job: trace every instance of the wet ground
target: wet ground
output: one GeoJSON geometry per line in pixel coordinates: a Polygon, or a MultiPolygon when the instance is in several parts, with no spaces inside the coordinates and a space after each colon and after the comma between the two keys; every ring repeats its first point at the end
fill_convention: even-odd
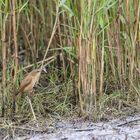
{"type": "Polygon", "coordinates": [[[126,118],[115,119],[107,122],[102,122],[94,123],[90,121],[72,120],[74,121],[60,121],[56,122],[52,128],[48,129],[48,132],[41,133],[37,133],[37,132],[33,134],[33,133],[28,135],[16,138],[14,139],[19,140],[140,140],[140,115],[136,115],[134,116],[130,116],[126,118]],[[51,132],[52,130],[53,129],[56,131],[51,132]]]}

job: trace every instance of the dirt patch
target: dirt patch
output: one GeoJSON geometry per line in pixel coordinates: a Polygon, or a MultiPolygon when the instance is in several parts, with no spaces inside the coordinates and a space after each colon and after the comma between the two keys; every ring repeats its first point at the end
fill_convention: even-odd
{"type": "Polygon", "coordinates": [[[91,121],[76,120],[64,121],[56,121],[52,126],[47,128],[47,131],[44,131],[40,129],[34,128],[30,129],[24,126],[17,129],[18,133],[21,128],[24,128],[24,130],[21,130],[20,135],[22,135],[23,136],[19,136],[19,132],[18,135],[15,130],[15,132],[14,139],[17,140],[127,140],[136,140],[140,139],[140,115],[136,115],[134,116],[130,116],[126,118],[122,118],[116,119],[106,122],[101,122],[95,123],[91,121]]]}

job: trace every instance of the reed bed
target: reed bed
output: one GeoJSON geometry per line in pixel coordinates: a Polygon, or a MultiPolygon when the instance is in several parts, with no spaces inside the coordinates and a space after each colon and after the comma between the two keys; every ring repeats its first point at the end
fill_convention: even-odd
{"type": "MultiPolygon", "coordinates": [[[[125,0],[127,1],[117,0],[64,0],[21,0],[15,1],[1,0],[0,3],[1,10],[0,15],[0,34],[1,38],[0,51],[0,61],[1,63],[0,68],[1,88],[0,92],[1,98],[1,111],[3,116],[10,117],[9,115],[13,93],[18,87],[23,75],[32,69],[39,67],[42,60],[47,59],[54,56],[56,58],[52,63],[48,64],[48,74],[42,75],[40,80],[41,86],[37,88],[36,92],[33,98],[33,105],[35,109],[35,113],[37,117],[45,117],[52,113],[62,116],[89,116],[95,119],[99,119],[113,115],[119,115],[140,110],[140,88],[139,84],[140,80],[140,11],[140,0],[125,0]],[[47,50],[47,54],[45,55],[46,50],[47,50]]],[[[18,110],[17,115],[25,114],[26,118],[32,118],[32,114],[30,114],[28,102],[24,99],[18,100],[18,110]]]]}

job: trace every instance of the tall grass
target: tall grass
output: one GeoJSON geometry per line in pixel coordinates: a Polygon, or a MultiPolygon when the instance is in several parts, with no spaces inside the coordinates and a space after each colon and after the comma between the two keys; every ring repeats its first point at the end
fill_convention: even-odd
{"type": "MultiPolygon", "coordinates": [[[[14,84],[18,87],[19,81],[18,70],[32,64],[35,64],[43,59],[46,49],[48,49],[47,57],[57,55],[57,61],[49,65],[49,69],[53,68],[48,76],[50,83],[57,87],[57,82],[61,85],[70,86],[68,91],[64,86],[66,93],[62,91],[61,96],[57,97],[53,107],[54,109],[64,111],[64,105],[72,106],[73,109],[78,106],[81,114],[86,115],[90,115],[94,117],[101,116],[112,109],[119,110],[128,107],[139,109],[139,91],[140,59],[140,51],[139,47],[140,33],[140,25],[139,21],[140,17],[140,4],[139,0],[128,0],[124,1],[120,0],[87,0],[89,1],[81,0],[61,0],[57,1],[55,0],[49,1],[43,0],[39,1],[35,0],[25,1],[26,0],[12,1],[6,1],[0,1],[1,11],[0,16],[1,42],[0,53],[1,51],[0,60],[2,64],[1,69],[3,87],[3,91],[1,93],[4,107],[5,98],[9,99],[10,95],[7,90],[9,85],[14,84]],[[63,105],[60,102],[64,96],[63,105]],[[57,14],[57,9],[59,6],[59,13],[57,14]],[[69,99],[69,104],[67,98],[73,98],[73,100],[69,99]],[[56,17],[58,18],[56,24],[55,23],[56,17]],[[56,28],[54,29],[55,24],[56,28]]],[[[44,101],[49,95],[43,94],[47,97],[42,98],[44,106],[40,106],[46,108],[44,101]]],[[[56,96],[53,91],[54,95],[52,98],[56,96]]]]}

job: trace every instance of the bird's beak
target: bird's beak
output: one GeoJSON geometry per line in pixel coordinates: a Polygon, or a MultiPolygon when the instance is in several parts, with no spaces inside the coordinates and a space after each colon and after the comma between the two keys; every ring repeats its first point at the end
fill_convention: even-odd
{"type": "Polygon", "coordinates": [[[42,72],[43,70],[46,74],[47,72],[46,67],[43,67],[42,72]]]}

